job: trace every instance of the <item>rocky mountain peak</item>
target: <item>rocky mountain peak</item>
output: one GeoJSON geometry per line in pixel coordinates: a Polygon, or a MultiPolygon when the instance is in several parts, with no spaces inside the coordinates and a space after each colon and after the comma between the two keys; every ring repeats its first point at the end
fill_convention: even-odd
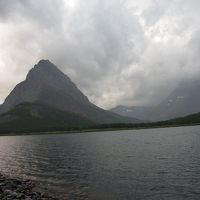
{"type": "Polygon", "coordinates": [[[7,111],[16,105],[25,102],[34,102],[38,101],[49,104],[56,105],[60,105],[62,104],[61,108],[66,107],[72,107],[72,105],[81,103],[85,104],[90,103],[88,99],[76,86],[70,79],[67,75],[66,75],[60,70],[52,63],[48,60],[40,60],[28,73],[26,79],[17,85],[16,86],[6,99],[0,110],[0,112],[5,112],[7,111]]]}
{"type": "Polygon", "coordinates": [[[69,77],[66,75],[60,70],[59,70],[57,66],[56,66],[48,60],[40,60],[29,72],[26,78],[26,80],[33,81],[39,80],[41,81],[45,81],[45,80],[50,82],[54,80],[61,81],[70,81],[69,77]]]}
{"type": "Polygon", "coordinates": [[[20,104],[24,108],[25,105],[41,105],[59,111],[73,113],[82,117],[88,120],[94,121],[100,123],[113,123],[132,122],[132,121],[136,122],[139,120],[126,118],[104,110],[98,107],[91,103],[88,99],[78,88],[70,79],[70,78],[61,71],[52,63],[48,60],[40,60],[29,72],[25,80],[18,84],[12,91],[8,96],[3,104],[0,108],[0,114],[6,113],[14,109],[20,104]]]}

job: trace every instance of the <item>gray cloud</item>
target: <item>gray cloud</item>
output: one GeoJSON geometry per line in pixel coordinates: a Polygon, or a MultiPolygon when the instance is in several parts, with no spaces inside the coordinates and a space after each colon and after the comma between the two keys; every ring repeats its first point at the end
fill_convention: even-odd
{"type": "Polygon", "coordinates": [[[24,79],[27,72],[40,58],[49,59],[60,67],[78,86],[92,101],[100,106],[107,108],[120,104],[129,105],[142,105],[154,104],[158,102],[163,98],[180,83],[185,80],[199,77],[200,73],[199,65],[200,61],[198,54],[200,49],[200,39],[199,35],[200,27],[198,20],[200,16],[198,9],[200,2],[197,0],[186,1],[182,0],[163,1],[143,0],[137,0],[133,2],[129,0],[89,0],[85,1],[77,0],[46,0],[42,1],[36,0],[0,0],[0,93],[0,98],[2,102],[15,84],[24,79]]]}

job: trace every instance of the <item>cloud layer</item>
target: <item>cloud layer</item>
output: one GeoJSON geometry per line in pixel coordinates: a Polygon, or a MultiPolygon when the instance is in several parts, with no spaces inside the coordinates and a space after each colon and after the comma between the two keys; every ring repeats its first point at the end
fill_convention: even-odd
{"type": "Polygon", "coordinates": [[[200,74],[200,59],[199,55],[200,47],[200,26],[199,21],[200,15],[199,11],[200,1],[196,0],[184,1],[186,0],[173,0],[169,1],[165,0],[158,1],[152,0],[107,0],[89,0],[85,1],[77,0],[17,0],[13,2],[12,0],[0,0],[0,101],[3,101],[13,87],[20,81],[24,79],[28,70],[42,58],[51,60],[63,70],[93,102],[102,107],[109,108],[119,104],[128,105],[145,105],[154,104],[160,101],[183,80],[198,78],[200,74]]]}

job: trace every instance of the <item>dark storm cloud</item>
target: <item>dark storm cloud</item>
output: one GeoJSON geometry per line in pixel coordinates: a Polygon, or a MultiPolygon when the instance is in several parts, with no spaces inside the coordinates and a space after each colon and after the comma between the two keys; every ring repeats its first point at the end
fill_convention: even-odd
{"type": "Polygon", "coordinates": [[[199,15],[198,8],[200,3],[196,0],[187,1],[181,0],[163,1],[143,0],[138,1],[122,0],[89,0],[85,1],[77,0],[45,0],[41,1],[37,0],[0,0],[0,80],[0,97],[2,101],[14,85],[18,82],[24,79],[27,72],[40,58],[49,59],[56,64],[67,74],[71,77],[91,100],[99,105],[107,108],[119,104],[132,105],[153,104],[158,102],[163,98],[183,80],[198,77],[200,72],[199,68],[200,60],[198,54],[200,47],[200,38],[199,36],[200,26],[198,22],[199,15]]]}

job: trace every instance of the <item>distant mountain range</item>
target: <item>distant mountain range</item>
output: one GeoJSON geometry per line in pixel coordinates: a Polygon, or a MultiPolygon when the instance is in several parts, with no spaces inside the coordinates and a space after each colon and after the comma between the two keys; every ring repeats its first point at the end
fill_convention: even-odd
{"type": "Polygon", "coordinates": [[[69,77],[62,72],[53,64],[47,60],[40,60],[29,72],[25,80],[18,84],[8,96],[0,107],[0,129],[24,130],[33,129],[58,128],[81,127],[96,124],[130,123],[137,123],[141,121],[139,120],[122,116],[109,111],[104,110],[91,103],[88,99],[77,87],[70,79],[69,77]]]}
{"type": "Polygon", "coordinates": [[[152,107],[138,106],[118,106],[108,111],[98,107],[90,102],[88,98],[83,94],[71,80],[71,79],[57,68],[54,64],[47,60],[41,60],[28,72],[26,79],[17,85],[16,86],[0,106],[0,132],[35,131],[66,130],[81,128],[82,129],[93,127],[126,127],[126,123],[128,127],[135,126],[139,127],[139,123],[149,127],[156,125],[155,123],[151,124],[150,122],[162,121],[157,125],[183,124],[200,123],[200,81],[192,81],[183,83],[176,89],[164,100],[159,105],[152,107]]]}
{"type": "Polygon", "coordinates": [[[158,121],[168,120],[171,119],[188,115],[199,112],[200,110],[200,81],[196,81],[185,82],[183,83],[176,89],[164,100],[158,105],[154,107],[140,107],[134,106],[130,107],[124,106],[118,106],[112,109],[111,110],[111,111],[124,116],[133,117],[143,120],[158,121]]]}
{"type": "Polygon", "coordinates": [[[137,106],[123,106],[121,105],[111,109],[110,111],[114,112],[115,113],[119,114],[123,116],[132,117],[137,116],[138,119],[149,120],[150,116],[149,116],[151,112],[153,109],[153,107],[137,106]]]}

